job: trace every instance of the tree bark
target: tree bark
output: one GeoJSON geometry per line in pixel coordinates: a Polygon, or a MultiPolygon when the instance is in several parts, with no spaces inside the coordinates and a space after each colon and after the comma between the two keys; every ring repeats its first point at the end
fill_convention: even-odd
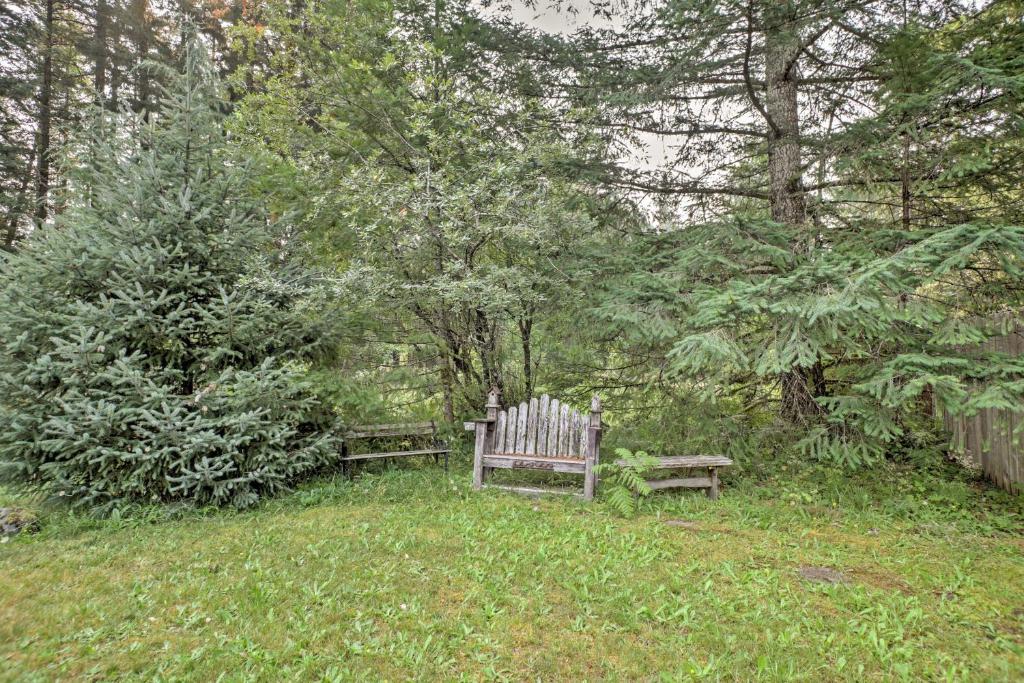
{"type": "MultiPolygon", "coordinates": [[[[769,191],[772,220],[788,226],[794,236],[806,237],[805,244],[797,244],[796,249],[812,249],[813,235],[803,235],[807,225],[806,192],[802,179],[799,108],[796,64],[801,49],[792,6],[780,6],[777,13],[768,12],[764,23],[770,27],[765,30],[765,92],[764,115],[767,122],[769,191]]],[[[789,422],[804,422],[820,410],[813,398],[824,388],[823,372],[819,361],[810,367],[796,367],[782,373],[780,380],[782,398],[780,414],[789,422]]]]}
{"type": "Polygon", "coordinates": [[[9,207],[4,234],[4,249],[9,252],[14,251],[14,246],[17,240],[19,223],[26,208],[26,201],[31,190],[30,184],[36,153],[34,146],[27,156],[27,165],[22,175],[16,200],[13,205],[9,207]]]}
{"type": "Polygon", "coordinates": [[[48,199],[50,187],[50,172],[53,81],[53,57],[55,8],[56,0],[46,0],[44,58],[39,99],[38,137],[36,147],[37,158],[36,165],[36,205],[35,216],[37,227],[42,226],[48,215],[48,199]]]}
{"type": "Polygon", "coordinates": [[[98,104],[103,105],[105,101],[105,97],[107,70],[107,43],[108,9],[106,0],[97,0],[95,15],[94,71],[94,83],[98,104]]]}
{"type": "Polygon", "coordinates": [[[446,423],[451,424],[455,423],[454,400],[454,374],[449,350],[445,348],[442,353],[441,362],[442,360],[441,375],[443,402],[443,415],[446,423]]]}
{"type": "Polygon", "coordinates": [[[532,352],[532,335],[533,321],[532,316],[527,316],[519,320],[519,325],[523,355],[523,366],[525,395],[528,400],[532,396],[534,386],[532,352]]]}
{"type": "MultiPolygon", "coordinates": [[[[135,42],[137,47],[139,62],[143,62],[148,58],[150,42],[149,37],[149,18],[148,0],[133,0],[132,10],[134,25],[135,42]]],[[[149,117],[150,81],[150,70],[144,66],[137,69],[136,98],[135,106],[132,108],[137,112],[142,112],[147,121],[149,117]]]]}

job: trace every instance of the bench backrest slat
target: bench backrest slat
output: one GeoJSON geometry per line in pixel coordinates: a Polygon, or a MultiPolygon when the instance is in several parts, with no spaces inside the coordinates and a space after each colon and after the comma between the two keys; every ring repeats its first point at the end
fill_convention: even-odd
{"type": "Polygon", "coordinates": [[[517,426],[518,408],[512,405],[507,412],[507,422],[505,444],[502,452],[509,453],[515,452],[515,435],[517,426]]]}
{"type": "Polygon", "coordinates": [[[526,436],[528,412],[528,405],[525,401],[518,406],[517,423],[514,452],[517,453],[525,453],[526,436]]]}
{"type": "Polygon", "coordinates": [[[560,403],[558,399],[551,400],[547,419],[548,427],[546,454],[554,454],[558,452],[558,430],[560,403]]]}
{"type": "Polygon", "coordinates": [[[519,454],[558,457],[585,458],[587,453],[588,436],[590,424],[589,414],[575,409],[545,394],[504,410],[498,410],[494,419],[492,452],[496,454],[519,454]]]}
{"type": "Polygon", "coordinates": [[[570,409],[567,404],[563,404],[560,409],[559,416],[559,435],[557,453],[568,453],[569,434],[570,424],[570,409]]]}
{"type": "Polygon", "coordinates": [[[529,402],[527,425],[527,430],[525,444],[525,453],[532,455],[536,453],[536,444],[538,429],[538,399],[534,397],[529,402]]]}
{"type": "Polygon", "coordinates": [[[505,411],[499,411],[496,422],[494,442],[494,449],[496,453],[501,453],[505,452],[506,424],[507,416],[505,411]]]}
{"type": "Polygon", "coordinates": [[[361,425],[353,426],[350,431],[346,432],[345,437],[350,439],[377,438],[401,436],[417,436],[435,434],[437,425],[431,420],[430,422],[383,424],[361,425]]]}
{"type": "Polygon", "coordinates": [[[535,454],[542,455],[546,455],[548,451],[546,441],[550,416],[549,411],[549,403],[550,399],[548,395],[544,394],[540,399],[537,410],[538,410],[536,446],[535,454]]]}

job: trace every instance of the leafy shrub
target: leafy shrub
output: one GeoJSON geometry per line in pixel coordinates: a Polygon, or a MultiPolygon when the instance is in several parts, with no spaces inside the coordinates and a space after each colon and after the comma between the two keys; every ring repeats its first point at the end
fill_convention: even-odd
{"type": "Polygon", "coordinates": [[[304,320],[291,311],[288,297],[243,276],[262,254],[264,272],[273,271],[278,260],[268,259],[274,237],[261,206],[245,195],[250,168],[225,154],[219,87],[204,52],[195,41],[186,47],[184,74],[170,74],[161,109],[148,122],[128,114],[97,113],[89,143],[80,148],[65,211],[56,224],[37,231],[21,252],[7,257],[0,267],[0,337],[4,346],[0,359],[0,474],[7,480],[93,506],[134,501],[174,501],[247,507],[331,461],[337,451],[330,414],[322,408],[304,380],[303,362],[319,349],[304,320]]]}

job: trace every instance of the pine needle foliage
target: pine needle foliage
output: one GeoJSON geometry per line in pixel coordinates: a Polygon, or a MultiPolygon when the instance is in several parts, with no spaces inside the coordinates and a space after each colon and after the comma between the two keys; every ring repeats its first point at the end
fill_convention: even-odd
{"type": "Polygon", "coordinates": [[[927,428],[935,408],[970,417],[987,408],[1024,411],[1024,361],[1019,357],[979,350],[980,344],[1015,329],[1024,305],[1024,204],[1021,144],[1024,39],[1018,5],[998,2],[980,12],[930,28],[911,22],[894,23],[880,45],[878,82],[865,93],[874,110],[816,149],[830,149],[835,161],[817,160],[819,191],[808,193],[808,219],[797,223],[776,220],[754,201],[730,200],[718,215],[653,227],[632,242],[632,269],[616,264],[621,277],[610,279],[599,313],[617,329],[664,363],[658,374],[674,381],[674,388],[726,407],[735,398],[753,411],[784,403],[787,377],[805,377],[814,403],[800,420],[778,426],[799,434],[799,444],[809,456],[852,467],[868,465],[909,446],[927,428]]]}
{"type": "Polygon", "coordinates": [[[331,461],[338,448],[331,431],[332,421],[303,380],[303,363],[319,350],[303,320],[291,311],[287,297],[247,276],[255,260],[263,273],[279,270],[273,239],[281,233],[246,191],[254,169],[227,154],[223,122],[224,99],[206,51],[193,36],[183,44],[181,73],[168,73],[160,107],[147,116],[97,111],[83,143],[72,155],[67,208],[54,227],[34,234],[19,253],[4,257],[0,289],[0,415],[0,472],[5,480],[89,506],[112,507],[135,500],[248,507],[331,461]]]}

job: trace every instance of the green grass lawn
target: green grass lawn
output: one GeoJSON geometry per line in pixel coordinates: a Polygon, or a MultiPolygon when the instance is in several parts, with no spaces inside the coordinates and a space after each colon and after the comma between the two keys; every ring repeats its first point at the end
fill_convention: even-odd
{"type": "Polygon", "coordinates": [[[968,481],[906,477],[892,465],[855,478],[816,473],[774,477],[752,471],[727,479],[722,499],[714,504],[695,492],[655,494],[631,520],[618,517],[604,505],[557,499],[534,500],[496,491],[472,493],[465,468],[448,478],[435,466],[369,472],[353,482],[321,481],[250,512],[189,512],[168,518],[151,509],[124,519],[99,521],[58,511],[45,514],[43,532],[0,545],[0,679],[21,681],[138,679],[157,680],[680,680],[699,679],[828,680],[917,679],[1020,680],[1024,675],[1024,561],[1019,500],[968,481]],[[850,580],[840,585],[809,584],[796,573],[802,565],[842,570],[850,580]]]}

